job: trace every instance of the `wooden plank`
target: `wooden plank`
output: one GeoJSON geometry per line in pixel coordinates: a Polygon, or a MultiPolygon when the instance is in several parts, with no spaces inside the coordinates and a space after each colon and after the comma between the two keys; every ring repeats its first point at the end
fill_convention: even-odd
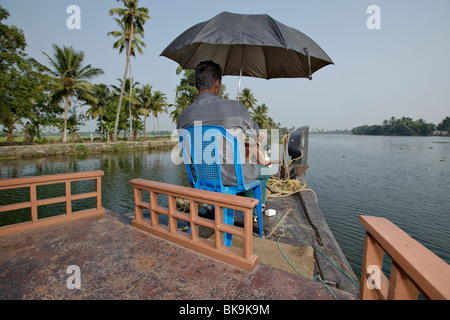
{"type": "Polygon", "coordinates": [[[0,212],[4,212],[8,211],[17,210],[25,208],[27,208],[31,207],[31,202],[24,202],[20,203],[12,204],[0,206],[0,212]]]}
{"type": "Polygon", "coordinates": [[[14,178],[4,179],[0,179],[0,189],[11,189],[15,188],[26,187],[32,184],[41,184],[39,185],[52,184],[63,183],[68,180],[73,181],[93,179],[94,178],[103,176],[104,172],[100,170],[95,171],[83,172],[65,173],[61,174],[47,175],[28,177],[14,178]]]}

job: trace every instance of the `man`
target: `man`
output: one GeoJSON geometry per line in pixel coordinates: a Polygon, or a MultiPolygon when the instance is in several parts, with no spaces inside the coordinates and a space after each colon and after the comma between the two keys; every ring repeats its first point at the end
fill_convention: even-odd
{"type": "MultiPolygon", "coordinates": [[[[245,142],[244,135],[250,138],[257,140],[259,133],[258,125],[253,121],[246,108],[240,101],[228,100],[220,98],[222,73],[219,65],[211,61],[205,61],[198,64],[195,70],[195,84],[199,94],[196,101],[189,106],[180,114],[177,125],[177,129],[181,129],[189,126],[193,126],[195,122],[201,122],[202,125],[213,125],[222,126],[236,136],[241,143],[245,142]]],[[[257,179],[261,180],[262,205],[264,206],[266,198],[266,183],[270,176],[270,171],[268,168],[258,165],[256,160],[247,162],[242,165],[245,182],[250,182],[257,179]]],[[[236,180],[234,164],[221,164],[222,180],[224,185],[236,185],[236,180]]],[[[253,197],[253,190],[245,191],[245,196],[253,197]]]]}

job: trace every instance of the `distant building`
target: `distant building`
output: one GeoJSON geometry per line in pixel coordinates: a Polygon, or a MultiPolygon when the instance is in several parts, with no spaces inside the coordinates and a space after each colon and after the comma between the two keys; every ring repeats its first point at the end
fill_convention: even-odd
{"type": "Polygon", "coordinates": [[[437,130],[433,131],[433,135],[438,136],[448,136],[450,135],[448,131],[444,131],[437,130]]]}

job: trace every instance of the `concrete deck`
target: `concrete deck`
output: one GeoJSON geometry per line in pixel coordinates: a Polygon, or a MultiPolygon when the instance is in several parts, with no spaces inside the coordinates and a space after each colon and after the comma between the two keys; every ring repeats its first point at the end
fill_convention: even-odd
{"type": "MultiPolygon", "coordinates": [[[[245,271],[184,248],[131,227],[130,219],[123,215],[108,211],[105,215],[98,217],[86,218],[21,232],[0,237],[0,299],[92,299],[115,300],[138,299],[161,300],[333,300],[336,298],[319,281],[311,280],[260,263],[253,272],[245,271]],[[69,289],[66,282],[73,274],[67,272],[68,267],[73,265],[78,266],[81,274],[81,289],[69,289]]],[[[356,296],[332,287],[333,294],[340,300],[353,300],[356,296]]]]}

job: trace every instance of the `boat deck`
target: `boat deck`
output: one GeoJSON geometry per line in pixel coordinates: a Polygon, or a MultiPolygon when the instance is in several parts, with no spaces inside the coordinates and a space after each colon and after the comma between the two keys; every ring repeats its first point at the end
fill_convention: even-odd
{"type": "Polygon", "coordinates": [[[250,300],[261,299],[286,300],[297,299],[302,300],[355,299],[355,295],[333,288],[333,294],[321,283],[260,263],[253,272],[245,271],[195,252],[141,231],[131,226],[131,219],[127,216],[108,211],[104,215],[80,219],[11,234],[0,237],[0,299],[110,299],[225,300],[250,300]],[[74,278],[67,267],[77,265],[80,271],[80,289],[69,289],[67,282],[74,278]]]}

